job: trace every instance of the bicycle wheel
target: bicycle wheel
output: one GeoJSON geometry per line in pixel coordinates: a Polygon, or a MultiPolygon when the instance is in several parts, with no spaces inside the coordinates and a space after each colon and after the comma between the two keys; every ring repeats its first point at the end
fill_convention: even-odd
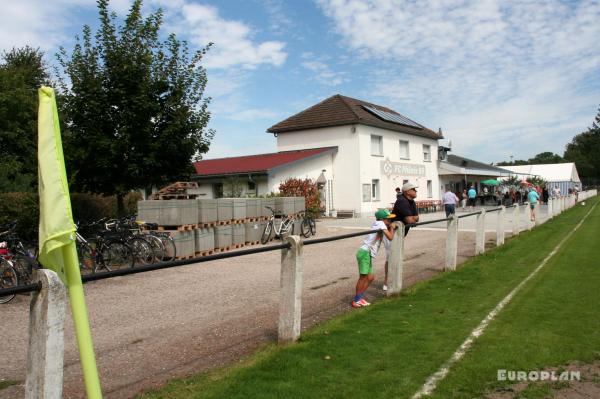
{"type": "Polygon", "coordinates": [[[270,221],[266,224],[262,234],[261,237],[261,243],[264,244],[271,240],[273,233],[274,227],[272,219],[271,221],[270,221]]]}
{"type": "Polygon", "coordinates": [[[316,223],[315,221],[312,217],[308,219],[309,221],[310,231],[313,236],[316,235],[316,223]]]}
{"type": "Polygon", "coordinates": [[[304,218],[302,222],[300,227],[301,233],[302,236],[306,238],[310,237],[311,233],[310,224],[309,219],[304,218]]]}
{"type": "Polygon", "coordinates": [[[176,254],[177,252],[175,243],[173,239],[170,235],[161,235],[159,237],[164,247],[163,261],[166,262],[175,260],[176,254]]]}
{"type": "MultiPolygon", "coordinates": [[[[0,289],[3,289],[15,287],[18,285],[18,281],[17,274],[11,263],[3,258],[0,257],[0,289]]],[[[16,296],[14,294],[8,295],[0,296],[0,303],[6,303],[12,300],[16,296]]]]}
{"type": "Polygon", "coordinates": [[[162,262],[164,257],[165,257],[165,247],[163,243],[160,238],[157,237],[149,234],[147,234],[142,237],[147,240],[150,244],[154,253],[155,258],[155,262],[162,262]]]}
{"type": "Polygon", "coordinates": [[[92,249],[89,244],[85,243],[77,242],[76,248],[78,256],[80,271],[81,274],[88,274],[93,272],[96,268],[96,261],[94,253],[92,249]]]}
{"type": "Polygon", "coordinates": [[[31,283],[33,265],[34,267],[33,260],[26,255],[18,254],[13,257],[12,262],[13,267],[16,271],[18,280],[20,284],[27,284],[31,283]]]}
{"type": "Polygon", "coordinates": [[[132,252],[134,260],[134,266],[153,264],[155,259],[155,254],[150,243],[145,239],[141,237],[131,237],[127,242],[132,252]]]}
{"type": "Polygon", "coordinates": [[[113,270],[117,270],[124,267],[133,267],[134,259],[131,251],[129,247],[123,243],[118,241],[113,241],[103,245],[102,249],[100,251],[100,262],[97,263],[96,272],[99,268],[103,268],[109,271],[113,270]]]}

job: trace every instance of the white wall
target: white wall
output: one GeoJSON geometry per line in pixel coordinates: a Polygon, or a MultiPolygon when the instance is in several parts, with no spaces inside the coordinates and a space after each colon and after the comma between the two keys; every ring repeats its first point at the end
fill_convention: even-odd
{"type": "Polygon", "coordinates": [[[308,178],[316,181],[319,176],[322,172],[323,169],[327,171],[323,174],[327,177],[333,168],[333,158],[335,154],[326,153],[319,156],[295,163],[291,166],[285,166],[275,169],[269,177],[269,190],[273,192],[279,192],[279,184],[290,178],[295,178],[304,179],[308,178]]]}
{"type": "Polygon", "coordinates": [[[360,210],[360,184],[356,181],[359,174],[359,154],[357,133],[352,131],[352,126],[348,126],[331,127],[284,133],[279,133],[277,139],[277,151],[284,151],[322,147],[337,146],[338,152],[332,155],[331,168],[322,168],[327,170],[326,177],[333,180],[333,205],[336,210],[360,210]]]}
{"type": "Polygon", "coordinates": [[[403,180],[407,180],[418,185],[416,200],[439,199],[440,194],[439,187],[439,177],[437,171],[437,153],[438,145],[437,140],[430,139],[399,132],[387,130],[375,127],[361,125],[359,129],[359,136],[361,152],[361,165],[360,184],[370,184],[374,178],[380,180],[380,201],[361,202],[361,213],[369,214],[378,208],[387,208],[391,207],[396,198],[395,188],[402,186],[403,180]],[[381,162],[387,159],[392,162],[420,165],[425,167],[425,176],[403,175],[393,175],[387,176],[381,172],[381,162]],[[371,155],[371,135],[381,136],[383,141],[383,156],[371,155]],[[400,140],[409,141],[409,159],[400,158],[400,140]],[[425,162],[423,158],[423,144],[430,145],[430,162],[425,162]],[[428,197],[427,183],[431,179],[432,195],[428,197]]]}

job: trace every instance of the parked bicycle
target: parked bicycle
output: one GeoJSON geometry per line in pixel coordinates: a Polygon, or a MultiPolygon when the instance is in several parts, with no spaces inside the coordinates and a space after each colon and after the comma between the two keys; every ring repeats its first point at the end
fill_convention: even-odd
{"type": "Polygon", "coordinates": [[[293,217],[276,211],[272,208],[268,206],[264,207],[270,210],[272,214],[269,219],[265,227],[261,236],[261,243],[265,244],[270,241],[273,237],[274,234],[276,238],[282,238],[288,235],[292,235],[294,228],[294,219],[293,217]],[[281,221],[278,223],[274,222],[277,220],[281,221]]]}
{"type": "MultiPolygon", "coordinates": [[[[11,262],[0,256],[0,289],[3,289],[15,287],[18,285],[18,280],[17,273],[13,266],[12,262],[11,262]]],[[[8,295],[0,296],[0,304],[7,303],[12,300],[16,296],[14,294],[8,295]]]]}
{"type": "Polygon", "coordinates": [[[32,277],[33,268],[39,268],[37,261],[37,245],[24,242],[19,236],[17,232],[17,222],[14,221],[0,228],[0,256],[6,260],[11,262],[12,266],[17,274],[17,278],[18,284],[30,284],[32,277]]]}
{"type": "Polygon", "coordinates": [[[117,270],[124,267],[133,267],[134,263],[134,257],[130,247],[116,234],[106,230],[103,224],[106,219],[101,220],[84,225],[80,228],[84,232],[76,231],[76,246],[78,255],[81,274],[93,273],[104,270],[107,271],[117,270]]]}
{"type": "Polygon", "coordinates": [[[310,214],[304,213],[302,216],[302,221],[300,227],[301,233],[303,237],[307,238],[311,236],[316,234],[316,224],[315,220],[310,214]]]}

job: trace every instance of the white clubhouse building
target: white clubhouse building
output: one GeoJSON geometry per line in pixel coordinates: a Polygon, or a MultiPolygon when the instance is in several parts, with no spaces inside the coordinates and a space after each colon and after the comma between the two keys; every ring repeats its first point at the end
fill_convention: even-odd
{"type": "MultiPolygon", "coordinates": [[[[267,132],[275,135],[278,152],[274,153],[198,161],[194,165],[197,173],[195,179],[206,197],[260,195],[278,191],[279,184],[289,178],[310,178],[317,182],[326,214],[350,213],[355,216],[370,214],[377,209],[390,207],[395,200],[395,188],[409,181],[419,186],[417,200],[439,200],[446,182],[440,183],[440,159],[446,165],[448,147],[438,147],[438,140],[443,139],[441,132],[435,132],[386,107],[340,95],[335,95],[270,127],[267,132]]],[[[502,175],[502,169],[486,171],[481,179],[502,175]]]]}

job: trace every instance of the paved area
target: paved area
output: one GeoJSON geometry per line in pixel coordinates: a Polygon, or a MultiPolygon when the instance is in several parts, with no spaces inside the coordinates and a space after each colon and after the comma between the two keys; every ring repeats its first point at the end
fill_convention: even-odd
{"type": "MultiPolygon", "coordinates": [[[[261,346],[276,341],[279,293],[280,251],[233,258],[94,282],[84,285],[103,392],[106,398],[130,398],[142,390],[161,385],[167,380],[230,364],[261,346]]],[[[303,329],[349,310],[357,275],[354,254],[361,242],[362,236],[338,241],[308,246],[304,251],[303,329]]],[[[0,378],[24,382],[25,376],[29,296],[18,296],[10,304],[0,305],[0,378]]],[[[407,236],[404,287],[443,272],[445,234],[443,222],[413,229],[407,236]]],[[[70,313],[67,317],[65,344],[64,398],[85,398],[84,388],[70,313]]],[[[373,219],[324,219],[317,222],[318,238],[368,229],[373,219]]],[[[474,217],[460,219],[458,264],[474,255],[474,217]]],[[[374,261],[377,279],[368,292],[367,300],[382,298],[383,258],[382,254],[374,261]]],[[[0,390],[0,399],[23,397],[23,384],[0,390]]],[[[495,241],[495,216],[486,218],[486,245],[495,241]]],[[[443,218],[443,213],[422,215],[422,221],[443,218]]],[[[506,226],[508,234],[511,230],[508,212],[506,226]]]]}

